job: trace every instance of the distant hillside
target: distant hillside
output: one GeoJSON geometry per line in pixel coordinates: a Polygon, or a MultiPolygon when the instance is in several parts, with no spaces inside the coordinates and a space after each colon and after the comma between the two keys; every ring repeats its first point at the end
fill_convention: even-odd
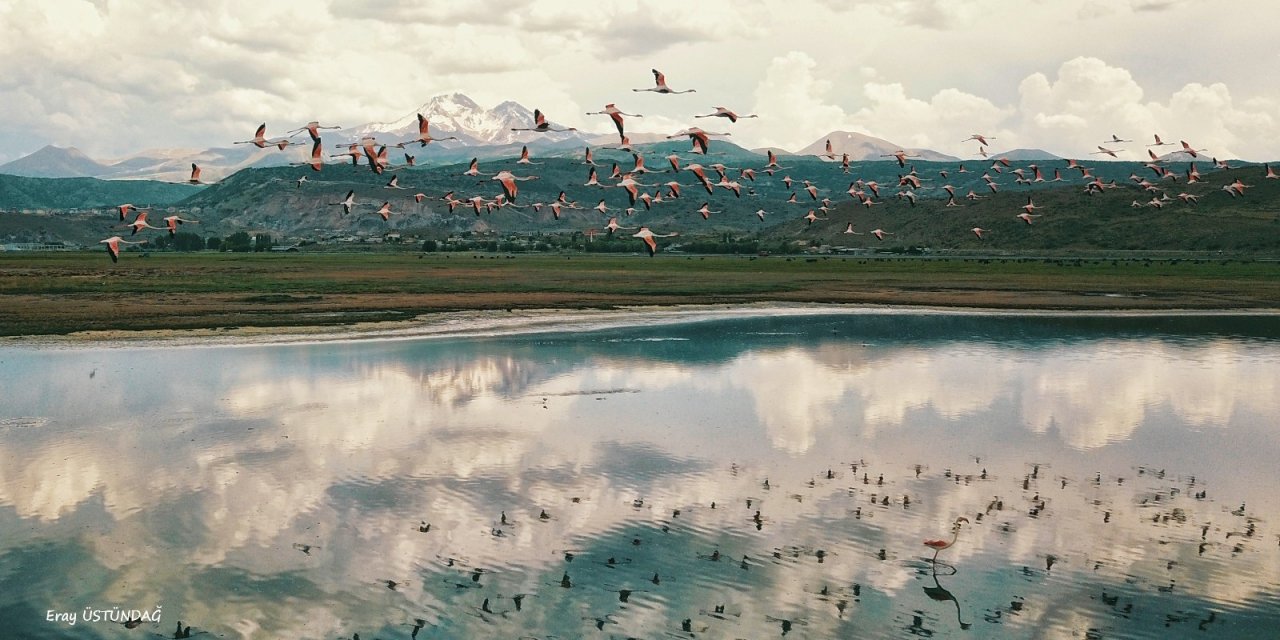
{"type": "Polygon", "coordinates": [[[826,141],[831,140],[834,153],[838,156],[847,152],[852,160],[882,160],[884,155],[892,154],[899,150],[904,150],[910,155],[916,155],[918,160],[927,161],[954,161],[959,159],[932,150],[907,148],[901,145],[879,138],[856,132],[834,131],[796,152],[796,155],[816,156],[825,153],[826,141]]]}
{"type": "Polygon", "coordinates": [[[998,152],[987,152],[988,158],[1003,158],[1012,161],[1032,161],[1055,160],[1062,160],[1061,157],[1044,150],[1034,148],[1030,149],[1021,148],[998,152]]]}
{"type": "Polygon", "coordinates": [[[123,180],[115,181],[92,178],[36,178],[6,175],[0,175],[0,210],[43,209],[59,209],[111,207],[124,203],[169,205],[191,195],[194,188],[188,185],[139,180],[123,180]]]}
{"type": "Polygon", "coordinates": [[[31,154],[10,162],[0,165],[0,173],[14,176],[52,178],[98,176],[108,172],[107,166],[92,159],[74,147],[64,148],[48,145],[31,154]]]}

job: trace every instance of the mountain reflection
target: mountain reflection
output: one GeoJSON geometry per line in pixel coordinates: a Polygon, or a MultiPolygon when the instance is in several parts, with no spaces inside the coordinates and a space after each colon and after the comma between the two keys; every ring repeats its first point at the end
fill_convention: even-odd
{"type": "Polygon", "coordinates": [[[1272,578],[1280,569],[1274,538],[1277,437],[1269,424],[1280,411],[1280,348],[1276,342],[1210,334],[1202,338],[1102,337],[1031,327],[1008,344],[947,317],[922,341],[893,337],[881,324],[819,318],[708,323],[487,339],[216,348],[0,350],[0,384],[13,391],[0,412],[0,613],[30,637],[54,637],[66,630],[43,622],[43,611],[98,603],[154,606],[227,637],[405,636],[418,618],[441,637],[581,636],[594,628],[639,636],[679,630],[681,619],[710,637],[736,637],[787,622],[797,637],[842,637],[859,628],[957,630],[952,615],[997,637],[1045,625],[1064,633],[1126,624],[1097,606],[1103,590],[1145,611],[1235,610],[1245,621],[1276,623],[1272,578]],[[975,521],[944,559],[965,571],[935,583],[921,541],[944,534],[959,514],[975,521]]]}

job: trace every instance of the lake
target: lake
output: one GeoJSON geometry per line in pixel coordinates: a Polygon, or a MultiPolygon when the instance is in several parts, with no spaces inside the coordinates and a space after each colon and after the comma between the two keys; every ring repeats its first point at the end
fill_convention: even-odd
{"type": "Polygon", "coordinates": [[[182,627],[224,638],[947,638],[1273,638],[1280,627],[1280,320],[1277,316],[1000,314],[807,307],[525,315],[478,326],[466,315],[437,333],[352,340],[0,343],[0,617],[10,638],[185,637],[182,627]],[[955,543],[934,555],[925,538],[955,543]]]}

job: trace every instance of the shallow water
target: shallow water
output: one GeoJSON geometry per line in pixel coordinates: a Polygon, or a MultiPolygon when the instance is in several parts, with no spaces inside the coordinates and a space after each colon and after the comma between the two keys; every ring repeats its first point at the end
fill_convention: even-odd
{"type": "Polygon", "coordinates": [[[1142,317],[878,313],[706,317],[651,326],[543,323],[530,334],[508,327],[498,336],[301,344],[0,346],[0,617],[11,637],[172,637],[177,622],[226,638],[411,638],[472,638],[675,637],[1270,638],[1280,626],[1280,466],[1280,326],[1273,317],[1142,317]],[[50,621],[51,613],[159,607],[162,619],[129,629],[108,621],[50,621]],[[969,519],[935,564],[922,539],[952,537],[952,522],[969,519]]]}

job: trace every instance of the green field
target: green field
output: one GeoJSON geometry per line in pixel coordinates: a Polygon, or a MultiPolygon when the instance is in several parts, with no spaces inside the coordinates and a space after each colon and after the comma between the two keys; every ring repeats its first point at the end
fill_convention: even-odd
{"type": "Polygon", "coordinates": [[[779,302],[888,304],[1020,309],[1280,309],[1280,263],[1258,260],[1103,258],[1082,259],[686,256],[671,253],[652,258],[636,255],[533,255],[374,253],[283,254],[124,254],[118,264],[111,264],[102,253],[0,253],[0,335],[62,334],[87,330],[115,330],[309,326],[377,320],[406,320],[422,314],[461,310],[553,308],[604,308],[637,305],[779,302]]]}

